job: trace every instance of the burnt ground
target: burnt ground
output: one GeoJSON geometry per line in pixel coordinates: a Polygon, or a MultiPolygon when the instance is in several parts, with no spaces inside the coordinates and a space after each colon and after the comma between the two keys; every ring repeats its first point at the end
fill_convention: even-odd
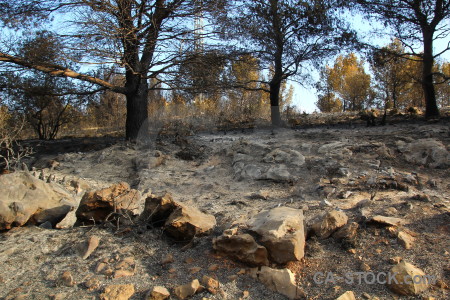
{"type": "Polygon", "coordinates": [[[248,290],[248,299],[285,299],[246,274],[250,267],[213,252],[211,240],[234,222],[243,222],[262,210],[282,205],[302,209],[308,226],[327,210],[341,209],[349,216],[349,222],[358,222],[360,226],[356,239],[342,242],[331,238],[321,240],[309,234],[306,244],[306,255],[303,261],[273,267],[287,267],[294,272],[308,299],[333,299],[350,289],[358,299],[448,299],[450,280],[450,167],[436,168],[407,161],[398,146],[399,140],[408,143],[427,138],[439,141],[449,149],[450,141],[449,121],[445,117],[436,122],[427,122],[421,119],[403,118],[389,123],[385,126],[366,127],[361,121],[343,121],[329,120],[282,129],[258,128],[246,129],[232,128],[224,131],[204,132],[189,136],[174,136],[150,139],[144,143],[130,144],[113,137],[64,139],[50,142],[27,141],[37,151],[28,163],[39,173],[42,168],[80,199],[83,193],[76,194],[70,181],[80,181],[85,189],[99,189],[124,180],[143,193],[161,194],[169,191],[175,200],[194,206],[216,217],[218,225],[211,235],[199,238],[190,246],[166,236],[161,228],[150,228],[138,223],[118,227],[110,223],[59,230],[27,226],[0,233],[0,299],[56,299],[98,299],[107,284],[134,283],[136,292],[132,299],[143,299],[148,290],[157,285],[162,285],[173,291],[174,287],[208,275],[219,279],[223,293],[213,295],[205,291],[195,295],[191,299],[240,299],[248,290]],[[394,294],[383,284],[349,283],[342,279],[322,284],[315,283],[313,277],[316,272],[331,272],[338,278],[349,272],[371,271],[375,273],[388,272],[392,266],[390,259],[399,256],[439,280],[420,296],[402,297],[394,294]],[[238,172],[235,162],[238,154],[246,154],[246,163],[264,167],[270,166],[261,159],[275,149],[292,149],[305,156],[305,164],[296,167],[288,166],[292,176],[282,180],[246,177],[238,172]],[[368,222],[370,216],[379,214],[405,219],[402,228],[416,238],[412,249],[404,249],[386,227],[368,222]],[[134,276],[114,278],[96,273],[96,266],[104,260],[113,267],[127,257],[134,257],[134,276]],[[86,260],[80,259],[73,246],[94,234],[101,238],[99,248],[86,260]],[[68,287],[61,283],[61,273],[71,271],[76,285],[68,287]],[[163,265],[162,261],[170,253],[175,258],[173,263],[163,265]],[[87,289],[88,281],[98,280],[98,285],[87,289]],[[331,149],[320,148],[332,144],[331,149]],[[339,169],[347,169],[343,176],[339,169]],[[360,200],[366,203],[362,210],[360,200]]]}

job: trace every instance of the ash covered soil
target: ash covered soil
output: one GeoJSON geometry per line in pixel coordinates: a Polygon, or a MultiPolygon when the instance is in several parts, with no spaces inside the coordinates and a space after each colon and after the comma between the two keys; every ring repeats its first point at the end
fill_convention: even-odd
{"type": "Polygon", "coordinates": [[[123,181],[144,194],[162,194],[168,191],[175,200],[215,216],[217,225],[212,233],[187,244],[167,236],[162,229],[135,223],[120,225],[109,223],[81,226],[65,229],[47,229],[35,226],[19,227],[0,233],[0,299],[98,299],[108,285],[133,283],[135,292],[131,299],[144,299],[153,286],[163,286],[172,292],[175,287],[207,275],[219,280],[221,292],[214,295],[205,290],[194,295],[190,299],[287,299],[248,275],[250,267],[213,251],[212,240],[233,224],[243,222],[265,209],[284,206],[303,210],[307,228],[326,212],[335,209],[345,212],[350,221],[360,224],[355,240],[344,242],[332,238],[320,239],[311,234],[307,236],[304,260],[270,267],[291,269],[308,299],[335,299],[347,291],[353,291],[357,299],[448,299],[450,280],[450,164],[448,158],[450,132],[448,120],[436,123],[414,122],[386,126],[366,127],[362,125],[317,127],[302,129],[255,129],[250,132],[235,131],[158,139],[145,144],[132,145],[116,139],[66,140],[35,144],[36,156],[30,163],[39,175],[42,168],[45,176],[51,176],[80,200],[86,190],[98,190],[123,181]],[[384,284],[348,283],[342,278],[347,272],[389,272],[397,256],[439,279],[428,290],[417,296],[398,296],[384,284]],[[405,249],[386,226],[367,222],[375,214],[403,219],[402,230],[415,238],[411,249],[405,249]],[[74,246],[93,235],[100,238],[99,247],[86,259],[79,257],[74,246]],[[100,262],[112,268],[127,262],[131,273],[117,278],[97,272],[100,262]],[[333,273],[337,278],[334,282],[316,283],[313,277],[316,272],[333,273]],[[63,273],[68,271],[73,279],[68,285],[63,273]]]}

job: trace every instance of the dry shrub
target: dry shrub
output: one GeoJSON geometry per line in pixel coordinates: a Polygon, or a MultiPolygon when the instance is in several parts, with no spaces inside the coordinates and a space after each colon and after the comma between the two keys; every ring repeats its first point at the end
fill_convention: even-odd
{"type": "Polygon", "coordinates": [[[18,168],[22,159],[31,155],[33,150],[29,147],[25,147],[17,141],[24,127],[25,123],[24,118],[16,117],[15,119],[9,112],[6,106],[0,106],[0,170],[14,170],[18,168]]]}

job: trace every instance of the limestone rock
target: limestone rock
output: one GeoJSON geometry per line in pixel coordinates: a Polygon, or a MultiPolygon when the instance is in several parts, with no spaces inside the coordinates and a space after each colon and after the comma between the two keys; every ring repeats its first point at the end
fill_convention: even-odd
{"type": "Polygon", "coordinates": [[[445,146],[441,141],[431,138],[421,139],[414,141],[410,143],[406,143],[402,141],[397,142],[397,146],[399,151],[403,153],[405,160],[411,163],[422,165],[432,168],[447,168],[450,164],[450,154],[447,150],[445,146]]]}
{"type": "Polygon", "coordinates": [[[424,272],[420,269],[409,263],[402,261],[390,270],[390,274],[395,274],[395,281],[394,279],[389,282],[388,283],[389,288],[394,292],[400,295],[410,296],[417,295],[429,288],[429,282],[424,272]]]}
{"type": "Polygon", "coordinates": [[[406,222],[402,219],[393,217],[389,217],[378,215],[373,217],[372,217],[370,221],[373,222],[385,225],[394,226],[398,226],[403,224],[406,222]]]}
{"type": "Polygon", "coordinates": [[[340,240],[341,239],[352,239],[357,235],[357,231],[359,227],[359,224],[355,222],[351,222],[353,223],[349,223],[339,229],[333,234],[333,238],[340,240]]]}
{"type": "Polygon", "coordinates": [[[140,211],[140,205],[141,195],[139,191],[130,188],[127,182],[121,182],[104,189],[88,192],[84,195],[76,212],[77,219],[77,223],[92,223],[92,221],[99,222],[104,222],[109,215],[114,212],[131,215],[137,215],[140,211]]]}
{"type": "Polygon", "coordinates": [[[59,280],[60,285],[65,285],[63,286],[71,287],[75,285],[75,282],[72,275],[70,271],[65,271],[61,276],[59,280]]]}
{"type": "Polygon", "coordinates": [[[165,287],[161,286],[156,286],[150,291],[146,297],[146,300],[164,300],[169,298],[170,297],[170,293],[165,287]]]}
{"type": "Polygon", "coordinates": [[[288,269],[274,269],[264,266],[260,270],[256,269],[252,269],[251,274],[254,278],[257,278],[270,289],[279,293],[285,296],[290,299],[300,299],[305,296],[304,292],[295,284],[295,275],[288,269]]]}
{"type": "Polygon", "coordinates": [[[297,261],[304,257],[305,239],[304,219],[302,210],[285,207],[278,207],[273,209],[261,212],[248,221],[249,230],[257,233],[260,237],[260,243],[267,248],[270,256],[274,261],[280,264],[286,263],[290,261],[297,261]]]}
{"type": "Polygon", "coordinates": [[[233,235],[229,234],[225,234],[213,240],[213,247],[216,251],[227,254],[233,258],[248,264],[253,265],[269,265],[267,249],[264,247],[256,243],[255,239],[249,234],[239,234],[233,235]]]}
{"type": "Polygon", "coordinates": [[[87,259],[95,250],[95,249],[99,246],[100,238],[94,235],[90,237],[89,237],[87,241],[85,242],[80,243],[77,247],[77,251],[79,255],[80,256],[84,259],[87,259]]]}
{"type": "Polygon", "coordinates": [[[399,231],[397,236],[399,243],[406,249],[411,249],[413,246],[415,239],[414,237],[407,233],[403,231],[399,231]]]}
{"type": "Polygon", "coordinates": [[[59,185],[54,183],[47,183],[34,177],[29,172],[16,172],[0,176],[0,230],[9,229],[14,226],[21,226],[27,223],[39,225],[48,221],[54,226],[63,219],[66,215],[76,204],[75,199],[59,185]]]}
{"type": "Polygon", "coordinates": [[[294,178],[289,171],[286,166],[287,165],[282,164],[281,165],[277,165],[270,167],[267,171],[265,175],[265,179],[272,180],[278,182],[290,181],[290,180],[294,179],[294,178]]]}
{"type": "Polygon", "coordinates": [[[132,284],[124,284],[122,285],[110,285],[106,287],[104,293],[101,294],[100,297],[101,300],[128,300],[135,292],[134,285],[132,284]]]}
{"type": "Polygon", "coordinates": [[[101,278],[96,276],[94,276],[90,278],[85,282],[84,283],[85,287],[90,291],[93,291],[99,289],[101,285],[101,278]]]}
{"type": "Polygon", "coordinates": [[[202,277],[201,283],[210,293],[215,295],[216,294],[219,292],[220,288],[220,283],[215,279],[206,275],[202,277]]]}
{"type": "Polygon", "coordinates": [[[145,208],[143,213],[140,218],[157,226],[164,226],[167,233],[173,237],[180,240],[190,240],[197,236],[208,234],[213,229],[216,224],[216,221],[214,216],[203,213],[197,209],[180,203],[173,200],[169,193],[161,197],[157,197],[152,195],[147,198],[145,202],[145,208]]]}
{"type": "Polygon", "coordinates": [[[337,142],[333,142],[326,144],[325,144],[319,147],[318,152],[320,154],[327,155],[332,157],[336,157],[338,159],[342,159],[346,157],[349,157],[353,155],[353,153],[349,148],[348,150],[348,146],[345,142],[335,141],[337,142]]]}
{"type": "Polygon", "coordinates": [[[336,300],[356,300],[354,293],[351,291],[346,291],[346,292],[337,298],[336,300]]]}
{"type": "Polygon", "coordinates": [[[176,296],[180,299],[185,299],[189,297],[194,295],[200,287],[201,286],[198,280],[196,279],[191,282],[191,283],[184,285],[179,286],[175,288],[174,292],[176,296]]]}
{"type": "Polygon", "coordinates": [[[348,218],[346,214],[342,211],[332,210],[325,215],[322,219],[312,225],[312,230],[318,237],[323,239],[327,238],[337,230],[347,224],[348,218]]]}
{"type": "Polygon", "coordinates": [[[302,166],[305,162],[305,157],[299,152],[295,150],[289,149],[286,150],[282,149],[275,149],[266,155],[263,159],[263,161],[267,163],[271,163],[286,164],[292,166],[302,166]]]}
{"type": "Polygon", "coordinates": [[[72,207],[71,209],[63,219],[55,225],[55,228],[59,229],[63,229],[72,228],[75,224],[77,220],[76,214],[76,210],[78,206],[78,204],[76,207],[72,207]]]}

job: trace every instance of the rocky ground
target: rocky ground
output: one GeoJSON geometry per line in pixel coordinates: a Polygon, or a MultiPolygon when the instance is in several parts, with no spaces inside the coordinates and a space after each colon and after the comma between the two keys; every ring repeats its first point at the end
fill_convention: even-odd
{"type": "Polygon", "coordinates": [[[236,261],[225,254],[214,251],[213,243],[226,229],[245,226],[246,222],[262,211],[279,207],[301,209],[305,218],[306,243],[304,259],[283,264],[269,263],[271,268],[292,270],[297,284],[307,299],[336,299],[347,291],[352,291],[357,299],[448,299],[450,280],[450,158],[449,154],[450,136],[449,121],[445,119],[434,123],[419,121],[367,128],[362,124],[314,126],[308,128],[239,130],[153,139],[136,145],[110,138],[67,140],[33,144],[37,154],[28,162],[34,169],[29,173],[58,184],[78,203],[85,192],[98,190],[124,181],[143,195],[138,210],[142,210],[147,194],[162,195],[168,191],[176,201],[215,217],[217,224],[209,234],[194,238],[190,243],[169,236],[162,227],[149,226],[136,219],[123,223],[107,222],[94,225],[80,222],[74,228],[54,229],[47,225],[17,227],[0,232],[0,299],[129,299],[145,299],[155,286],[165,286],[175,300],[176,288],[206,275],[218,281],[220,286],[215,292],[199,289],[191,299],[287,299],[253,276],[252,264],[236,261]],[[356,272],[388,273],[400,261],[408,262],[437,280],[417,295],[401,296],[384,284],[357,281],[356,272]],[[336,235],[321,235],[315,228],[331,210],[347,215],[346,223],[356,223],[356,228],[350,238],[340,238],[336,235]],[[324,276],[332,274],[335,280],[318,283],[314,275],[321,271],[324,276]],[[111,297],[115,285],[122,285],[123,298],[111,297]],[[353,274],[356,279],[352,284],[343,278],[347,274],[353,274]],[[89,242],[94,250],[86,256],[89,242]],[[377,216],[397,218],[386,220],[377,216]]]}

